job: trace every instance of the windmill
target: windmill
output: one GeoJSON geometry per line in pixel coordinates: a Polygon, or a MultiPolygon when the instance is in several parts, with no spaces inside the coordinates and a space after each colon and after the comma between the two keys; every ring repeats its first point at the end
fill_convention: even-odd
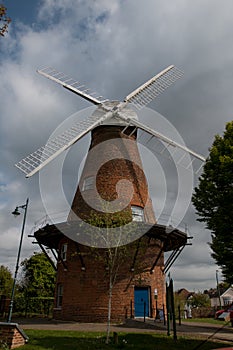
{"type": "MultiPolygon", "coordinates": [[[[190,162],[186,164],[187,168],[191,167],[195,158],[204,163],[205,158],[192,150],[146,125],[138,120],[135,110],[140,110],[161,94],[183,74],[179,69],[172,65],[167,68],[130,93],[122,102],[106,100],[87,89],[79,82],[49,67],[38,70],[38,73],[53,81],[97,106],[93,114],[84,120],[78,122],[58,136],[49,140],[47,144],[20,161],[15,165],[28,177],[32,176],[60,154],[91,132],[91,144],[77,190],[75,194],[67,222],[54,225],[47,225],[35,232],[34,236],[44,252],[44,245],[57,253],[57,282],[54,318],[63,319],[70,319],[89,322],[106,320],[106,290],[103,279],[104,267],[97,263],[93,264],[92,253],[78,235],[78,239],[72,239],[81,227],[77,224],[80,218],[84,221],[89,219],[95,201],[95,212],[99,214],[103,212],[102,199],[108,202],[110,206],[115,203],[119,204],[116,189],[118,182],[124,177],[132,183],[132,188],[128,188],[128,182],[123,189],[123,197],[127,194],[126,208],[131,214],[131,221],[136,221],[143,230],[144,234],[138,237],[136,248],[132,245],[132,255],[126,265],[122,267],[119,273],[121,277],[117,283],[117,293],[113,295],[112,304],[113,315],[115,320],[123,320],[126,314],[141,316],[143,306],[147,316],[152,316],[155,308],[159,305],[160,309],[165,302],[164,281],[164,275],[181,252],[187,242],[187,234],[173,228],[168,231],[166,227],[158,224],[154,215],[152,204],[148,194],[147,182],[143,172],[137,144],[139,132],[145,135],[146,145],[152,144],[158,139],[169,153],[177,149],[182,152],[179,162],[181,162],[185,154],[189,154],[190,162]],[[165,264],[163,253],[167,251],[173,251],[165,264]],[[141,241],[148,246],[144,253],[140,247],[141,241]],[[100,167],[96,170],[94,166],[96,159],[100,159],[100,167]],[[135,265],[139,266],[140,273],[135,273],[135,265]],[[95,289],[95,299],[92,298],[93,288],[95,289]],[[78,269],[81,273],[76,277],[78,269]]],[[[124,212],[125,208],[119,207],[114,210],[124,212]]]]}
{"type": "Polygon", "coordinates": [[[49,79],[54,81],[70,91],[78,95],[92,103],[98,106],[96,112],[85,120],[74,125],[56,138],[51,140],[45,145],[17,163],[15,166],[25,173],[27,178],[32,176],[52,160],[79,140],[96,127],[109,121],[113,119],[118,123],[125,126],[121,133],[125,133],[128,128],[133,126],[135,129],[139,129],[148,134],[153,138],[157,138],[164,142],[168,148],[173,147],[178,148],[196,158],[204,162],[205,158],[188,148],[180,144],[151,128],[139,122],[136,118],[132,118],[129,113],[128,104],[134,104],[138,110],[143,108],[156,98],[178,79],[182,77],[182,72],[174,66],[171,65],[139,87],[127,96],[123,102],[104,100],[99,96],[95,97],[95,93],[91,93],[79,82],[74,80],[66,75],[51,68],[38,69],[38,73],[49,79]]]}

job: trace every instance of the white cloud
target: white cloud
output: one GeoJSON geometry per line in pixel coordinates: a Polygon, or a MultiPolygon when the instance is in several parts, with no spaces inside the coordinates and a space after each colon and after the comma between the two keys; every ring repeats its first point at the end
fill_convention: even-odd
{"type": "MultiPolygon", "coordinates": [[[[0,95],[0,140],[1,174],[0,178],[1,212],[0,254],[3,264],[7,259],[5,253],[9,249],[15,250],[14,239],[17,229],[13,227],[9,213],[29,196],[30,200],[30,208],[27,225],[32,227],[35,221],[44,214],[39,192],[38,176],[26,180],[14,166],[14,163],[46,142],[51,133],[63,120],[76,111],[89,105],[78,97],[36,74],[36,68],[43,66],[52,66],[85,83],[107,98],[121,99],[143,82],[168,65],[174,63],[185,71],[185,77],[151,105],[173,123],[189,146],[207,156],[214,134],[222,132],[226,121],[232,118],[232,101],[233,80],[231,74],[233,62],[232,35],[232,16],[233,4],[231,0],[225,0],[223,4],[214,0],[177,0],[173,3],[159,0],[134,1],[96,0],[44,0],[40,5],[37,21],[30,26],[19,22],[12,25],[9,36],[1,40],[1,61],[0,72],[1,76],[0,95]]],[[[191,256],[190,248],[186,248],[180,257],[172,273],[177,275],[181,283],[187,282],[193,271],[197,275],[196,283],[202,286],[207,277],[204,273],[209,263],[211,271],[215,269],[207,243],[209,239],[208,234],[203,234],[202,228],[196,233],[191,256]],[[187,271],[180,266],[188,266],[187,271]]],[[[149,177],[151,182],[151,195],[157,208],[163,195],[158,188],[164,181],[157,178],[156,169],[149,177]]],[[[70,185],[66,185],[66,190],[70,198],[76,182],[73,166],[74,160],[68,157],[65,170],[70,185]]],[[[191,229],[198,231],[199,224],[195,222],[194,209],[191,207],[186,218],[191,229]]],[[[169,184],[169,198],[173,199],[172,185],[177,181],[168,172],[167,177],[169,184]]],[[[80,156],[78,148],[71,154],[77,157],[78,164],[80,156]]],[[[87,147],[87,143],[81,143],[80,148],[87,147]]],[[[149,157],[144,166],[150,163],[149,157]]]]}

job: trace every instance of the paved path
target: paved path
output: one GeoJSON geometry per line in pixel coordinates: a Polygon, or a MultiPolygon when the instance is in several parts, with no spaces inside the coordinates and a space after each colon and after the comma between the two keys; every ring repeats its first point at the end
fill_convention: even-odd
{"type": "MultiPolygon", "coordinates": [[[[185,335],[188,336],[194,336],[201,339],[207,339],[209,338],[224,341],[233,344],[233,328],[229,325],[219,325],[207,323],[187,322],[182,322],[182,326],[177,324],[177,336],[185,335]]],[[[23,330],[32,329],[55,330],[89,331],[96,332],[106,332],[106,324],[90,323],[65,322],[43,319],[34,319],[16,319],[12,322],[17,322],[23,330]]],[[[167,328],[160,322],[155,322],[151,319],[147,319],[144,324],[143,319],[133,320],[128,319],[125,324],[115,324],[110,327],[113,332],[138,333],[154,333],[167,334],[167,328]]]]}

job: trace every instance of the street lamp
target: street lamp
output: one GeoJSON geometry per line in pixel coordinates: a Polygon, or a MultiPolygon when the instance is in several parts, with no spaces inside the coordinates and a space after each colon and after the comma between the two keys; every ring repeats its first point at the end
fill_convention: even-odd
{"type": "Polygon", "coordinates": [[[23,237],[27,211],[29,199],[27,197],[26,204],[19,206],[18,205],[12,213],[15,217],[20,215],[19,209],[23,209],[24,210],[24,214],[22,227],[20,241],[18,251],[17,259],[16,264],[14,277],[12,289],[11,294],[11,298],[9,306],[9,310],[8,315],[7,322],[11,322],[12,313],[13,309],[14,298],[17,275],[19,267],[19,262],[21,251],[23,237]]]}

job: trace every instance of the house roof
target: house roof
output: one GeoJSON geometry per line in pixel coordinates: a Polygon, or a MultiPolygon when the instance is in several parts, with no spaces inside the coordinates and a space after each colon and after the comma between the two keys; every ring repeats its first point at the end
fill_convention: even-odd
{"type": "Polygon", "coordinates": [[[181,295],[187,299],[194,294],[193,292],[189,292],[187,289],[183,288],[181,289],[180,289],[177,291],[178,295],[181,295]]]}
{"type": "Polygon", "coordinates": [[[230,287],[222,294],[221,293],[221,297],[233,297],[233,287],[232,286],[230,287]]]}

